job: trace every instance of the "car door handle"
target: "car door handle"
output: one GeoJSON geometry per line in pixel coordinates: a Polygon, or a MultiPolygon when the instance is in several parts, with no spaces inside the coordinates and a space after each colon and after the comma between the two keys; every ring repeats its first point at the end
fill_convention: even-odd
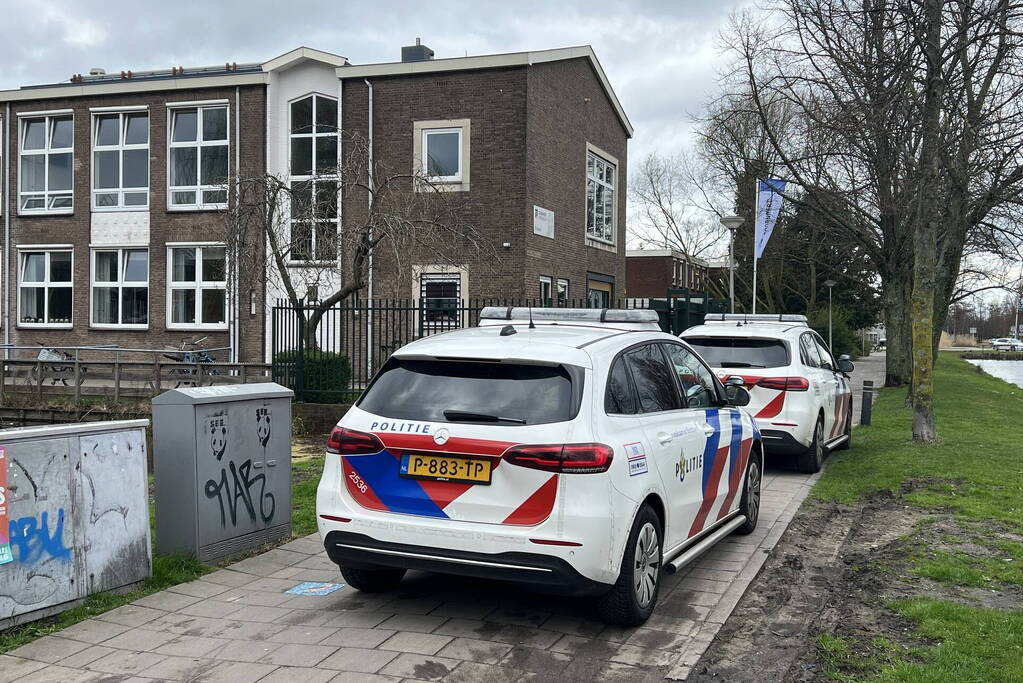
{"type": "Polygon", "coordinates": [[[709,436],[713,434],[715,430],[713,426],[707,423],[705,423],[700,427],[704,433],[709,436]]]}
{"type": "Polygon", "coordinates": [[[669,444],[673,440],[673,436],[669,434],[664,432],[660,432],[657,436],[658,441],[661,445],[665,445],[669,444]]]}

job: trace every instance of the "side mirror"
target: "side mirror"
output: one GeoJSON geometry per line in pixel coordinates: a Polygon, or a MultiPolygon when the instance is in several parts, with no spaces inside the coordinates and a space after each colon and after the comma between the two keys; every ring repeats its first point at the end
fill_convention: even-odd
{"type": "Polygon", "coordinates": [[[735,384],[730,381],[725,385],[725,393],[726,399],[729,405],[737,407],[742,407],[750,404],[750,393],[740,384],[735,384]]]}
{"type": "Polygon", "coordinates": [[[853,372],[855,368],[848,355],[844,354],[839,357],[837,363],[838,367],[838,371],[847,374],[853,372]]]}

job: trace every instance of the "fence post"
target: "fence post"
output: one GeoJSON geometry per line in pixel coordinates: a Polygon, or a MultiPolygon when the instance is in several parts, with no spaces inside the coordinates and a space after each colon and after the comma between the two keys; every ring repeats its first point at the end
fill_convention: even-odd
{"type": "Polygon", "coordinates": [[[43,368],[41,360],[37,360],[36,366],[37,374],[37,397],[40,402],[42,401],[43,368]]]}
{"type": "Polygon", "coordinates": [[[871,423],[871,418],[873,394],[873,381],[869,380],[864,380],[860,421],[861,425],[869,426],[871,423]]]}
{"type": "Polygon", "coordinates": [[[120,393],[121,369],[118,352],[115,352],[115,360],[113,366],[114,400],[116,404],[120,399],[120,393]]]}
{"type": "Polygon", "coordinates": [[[155,395],[158,395],[161,391],[161,383],[162,381],[159,357],[159,353],[154,353],[154,357],[153,361],[154,365],[154,379],[155,395]]]}
{"type": "Polygon", "coordinates": [[[81,383],[83,380],[81,373],[80,357],[79,350],[75,349],[74,370],[74,375],[73,380],[75,384],[75,399],[76,411],[80,410],[81,396],[81,383]]]}
{"type": "Polygon", "coordinates": [[[305,346],[305,319],[303,307],[296,309],[296,314],[298,318],[298,344],[295,371],[295,399],[300,402],[304,402],[304,368],[305,346]]]}

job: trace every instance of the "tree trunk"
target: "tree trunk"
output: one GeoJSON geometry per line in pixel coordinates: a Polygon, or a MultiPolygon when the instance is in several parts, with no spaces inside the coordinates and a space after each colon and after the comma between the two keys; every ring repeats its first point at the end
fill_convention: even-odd
{"type": "Polygon", "coordinates": [[[922,172],[921,182],[917,189],[917,208],[913,242],[914,252],[912,301],[912,349],[913,369],[911,394],[913,409],[912,433],[914,443],[933,443],[937,439],[933,403],[934,386],[933,381],[934,359],[935,355],[933,342],[937,265],[937,213],[934,199],[931,194],[938,185],[940,170],[939,148],[941,135],[940,110],[943,93],[941,53],[942,0],[924,0],[925,37],[922,44],[926,61],[926,85],[922,120],[920,164],[922,172]]]}
{"type": "Polygon", "coordinates": [[[886,329],[886,364],[885,387],[904,387],[911,377],[912,369],[910,335],[910,318],[909,314],[910,284],[907,277],[900,273],[894,273],[885,278],[884,287],[884,313],[886,329]]]}

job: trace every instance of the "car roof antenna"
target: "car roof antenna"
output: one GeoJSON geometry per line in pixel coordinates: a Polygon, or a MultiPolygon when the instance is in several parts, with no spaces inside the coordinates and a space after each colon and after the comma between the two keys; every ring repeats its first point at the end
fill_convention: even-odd
{"type": "Polygon", "coordinates": [[[531,329],[535,329],[536,327],[533,322],[531,311],[531,306],[527,306],[527,310],[529,318],[529,324],[528,328],[531,329]]]}

